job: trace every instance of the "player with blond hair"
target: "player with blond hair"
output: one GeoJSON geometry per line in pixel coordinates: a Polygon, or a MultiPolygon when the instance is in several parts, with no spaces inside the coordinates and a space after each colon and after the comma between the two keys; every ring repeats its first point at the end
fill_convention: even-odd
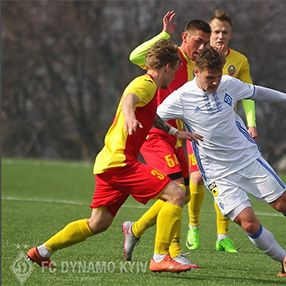
{"type": "MultiPolygon", "coordinates": [[[[92,209],[90,218],[73,221],[42,244],[29,250],[26,256],[41,267],[51,267],[52,263],[50,257],[54,252],[83,241],[87,238],[105,231],[111,225],[118,210],[131,194],[138,202],[146,204],[150,199],[161,199],[163,204],[157,218],[157,230],[154,254],[149,267],[152,272],[181,272],[190,270],[192,265],[181,265],[169,257],[169,248],[176,225],[181,223],[182,207],[185,201],[185,192],[175,183],[164,174],[152,167],[141,163],[137,159],[140,149],[154,121],[166,131],[170,131],[170,126],[164,123],[156,114],[158,88],[166,88],[172,80],[180,62],[180,58],[176,46],[169,40],[161,40],[148,51],[146,59],[147,70],[145,74],[134,79],[125,89],[120,101],[113,121],[105,137],[105,145],[96,157],[93,171],[96,182],[92,201],[90,205],[92,209]]],[[[176,135],[183,138],[196,139],[201,137],[185,132],[177,131],[176,135]]]]}

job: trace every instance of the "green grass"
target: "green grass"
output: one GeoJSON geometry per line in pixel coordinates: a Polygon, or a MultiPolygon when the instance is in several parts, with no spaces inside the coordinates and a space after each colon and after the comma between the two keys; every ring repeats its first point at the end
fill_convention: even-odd
{"type": "MultiPolygon", "coordinates": [[[[201,216],[201,250],[193,251],[189,256],[203,268],[186,273],[179,274],[154,274],[145,270],[153,251],[154,235],[154,228],[149,229],[144,235],[134,254],[133,274],[130,267],[124,263],[122,249],[123,238],[121,231],[121,222],[125,220],[135,220],[149,207],[141,205],[130,198],[120,210],[111,227],[105,232],[75,246],[56,252],[53,256],[53,260],[58,266],[54,272],[44,271],[33,264],[28,264],[32,272],[23,285],[145,285],[198,285],[202,286],[207,285],[252,285],[285,285],[286,280],[275,276],[280,269],[280,265],[257,250],[248,240],[246,236],[238,226],[231,223],[230,234],[239,248],[239,254],[218,253],[214,250],[216,235],[214,210],[212,204],[212,198],[210,194],[206,193],[201,216]],[[104,272],[104,265],[108,266],[104,272]]],[[[28,262],[15,263],[17,257],[31,247],[40,244],[71,221],[90,216],[89,205],[93,192],[92,164],[82,163],[33,160],[17,160],[3,159],[2,164],[2,285],[20,285],[11,269],[13,263],[17,273],[25,272],[24,266],[28,262]]],[[[278,214],[267,205],[253,201],[253,205],[263,225],[273,232],[277,240],[286,248],[285,233],[285,217],[278,214]]],[[[187,229],[187,210],[184,209],[182,232],[182,244],[185,251],[185,241],[187,229]]]]}

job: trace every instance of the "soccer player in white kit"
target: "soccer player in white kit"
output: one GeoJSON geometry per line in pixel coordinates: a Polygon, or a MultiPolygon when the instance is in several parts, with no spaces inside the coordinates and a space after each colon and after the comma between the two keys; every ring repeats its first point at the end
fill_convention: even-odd
{"type": "Polygon", "coordinates": [[[200,52],[197,57],[194,71],[195,77],[192,81],[188,82],[168,96],[158,108],[157,113],[163,120],[174,119],[182,119],[188,130],[203,135],[203,142],[193,143],[194,152],[206,186],[213,195],[222,213],[241,226],[253,244],[273,259],[282,263],[282,271],[277,275],[286,277],[286,252],[276,241],[272,233],[261,225],[253,210],[247,193],[251,194],[256,198],[269,204],[278,211],[286,216],[286,186],[272,168],[262,156],[255,142],[249,134],[242,120],[234,110],[235,103],[243,99],[248,99],[277,102],[286,102],[286,93],[255,85],[244,83],[237,79],[226,75],[222,76],[222,71],[225,61],[224,56],[213,48],[208,46],[200,52]]]}

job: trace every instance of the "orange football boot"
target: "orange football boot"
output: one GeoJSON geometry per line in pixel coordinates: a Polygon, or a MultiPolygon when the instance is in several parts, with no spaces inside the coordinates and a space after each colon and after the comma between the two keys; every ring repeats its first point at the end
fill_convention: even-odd
{"type": "Polygon", "coordinates": [[[28,259],[35,263],[37,263],[40,267],[45,268],[52,268],[53,266],[53,264],[50,258],[45,258],[40,255],[37,249],[37,247],[32,247],[27,253],[28,259]]]}
{"type": "Polygon", "coordinates": [[[174,260],[168,255],[167,255],[159,262],[155,262],[152,258],[151,260],[149,268],[151,272],[168,272],[177,273],[184,272],[188,271],[192,269],[192,265],[184,265],[179,263],[174,260]]]}

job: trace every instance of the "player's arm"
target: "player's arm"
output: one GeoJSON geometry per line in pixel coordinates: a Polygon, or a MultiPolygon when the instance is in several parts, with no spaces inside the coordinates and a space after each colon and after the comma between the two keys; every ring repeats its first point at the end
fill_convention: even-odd
{"type": "Polygon", "coordinates": [[[255,86],[255,90],[252,97],[251,98],[255,100],[259,101],[278,102],[276,103],[282,102],[286,103],[286,93],[269,88],[268,88],[261,86],[255,86]]]}
{"type": "Polygon", "coordinates": [[[169,11],[164,15],[163,20],[163,28],[162,32],[151,39],[143,43],[134,49],[130,54],[129,58],[132,63],[138,65],[143,68],[145,67],[145,60],[147,52],[150,48],[160,40],[167,39],[169,39],[173,33],[173,32],[175,28],[175,24],[173,20],[175,16],[175,12],[173,11],[169,11]]]}
{"type": "Polygon", "coordinates": [[[142,124],[136,118],[135,113],[135,109],[136,105],[139,101],[139,99],[136,94],[130,93],[125,95],[124,96],[122,99],[122,111],[124,115],[125,119],[125,130],[129,133],[127,134],[132,135],[137,129],[138,128],[143,128],[142,124]]]}
{"type": "Polygon", "coordinates": [[[181,130],[179,130],[175,128],[166,122],[162,120],[158,114],[156,114],[154,121],[154,125],[155,127],[164,131],[170,134],[175,136],[179,139],[182,140],[187,139],[193,141],[193,140],[197,142],[198,140],[202,141],[203,139],[204,138],[200,135],[195,133],[188,132],[181,130]]]}
{"type": "Polygon", "coordinates": [[[246,118],[247,125],[248,129],[248,132],[253,139],[257,139],[258,135],[258,133],[256,127],[256,117],[255,106],[255,102],[252,100],[248,100],[244,99],[246,100],[242,100],[242,103],[246,118]]]}
{"type": "MultiPolygon", "coordinates": [[[[256,118],[255,103],[253,100],[249,100],[245,99],[246,100],[242,100],[242,105],[245,113],[248,130],[249,133],[253,139],[257,139],[258,135],[256,127],[256,118]]],[[[240,70],[239,77],[240,80],[246,83],[248,83],[252,84],[253,82],[250,73],[250,66],[248,61],[247,58],[246,58],[240,70]]]]}

